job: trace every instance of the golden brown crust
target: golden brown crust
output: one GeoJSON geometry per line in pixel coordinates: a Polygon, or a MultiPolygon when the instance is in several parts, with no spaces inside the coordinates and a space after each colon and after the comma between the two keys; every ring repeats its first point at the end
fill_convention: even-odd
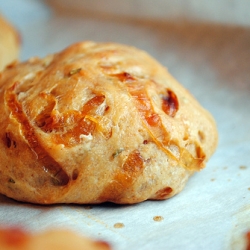
{"type": "Polygon", "coordinates": [[[166,199],[180,192],[191,174],[203,168],[217,146],[217,130],[213,119],[183,87],[158,63],[144,52],[132,47],[111,43],[82,42],[71,46],[59,53],[42,59],[33,58],[26,62],[5,70],[0,80],[0,139],[0,152],[1,164],[0,169],[1,193],[18,200],[45,204],[56,203],[98,203],[108,201],[119,203],[134,203],[149,199],[166,199]]]}
{"type": "Polygon", "coordinates": [[[34,250],[38,249],[55,250],[72,250],[70,249],[79,250],[111,250],[110,246],[107,242],[101,241],[95,241],[85,237],[83,237],[71,231],[67,230],[48,230],[41,233],[32,234],[18,227],[5,228],[3,226],[0,230],[0,249],[8,250],[12,250],[16,249],[21,250],[34,250]]]}
{"type": "Polygon", "coordinates": [[[8,23],[0,14],[0,70],[4,69],[5,66],[9,64],[18,59],[20,44],[20,39],[19,35],[13,26],[8,23]]]}

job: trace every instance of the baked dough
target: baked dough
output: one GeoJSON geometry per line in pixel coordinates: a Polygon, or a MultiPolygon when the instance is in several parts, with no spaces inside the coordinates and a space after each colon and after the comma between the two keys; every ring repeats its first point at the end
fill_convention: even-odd
{"type": "Polygon", "coordinates": [[[87,238],[68,230],[62,230],[57,229],[49,230],[39,233],[34,234],[27,232],[22,229],[18,227],[12,227],[10,228],[0,228],[0,249],[9,250],[44,250],[42,249],[51,250],[87,250],[111,250],[111,246],[107,242],[103,241],[98,241],[87,238]]]}
{"type": "Polygon", "coordinates": [[[42,204],[63,203],[101,203],[106,201],[123,204],[136,203],[149,199],[163,200],[181,192],[191,174],[204,168],[205,164],[216,148],[217,142],[217,132],[214,120],[183,87],[157,62],[146,53],[132,47],[111,43],[82,42],[70,46],[61,52],[42,59],[34,58],[5,70],[0,78],[0,160],[0,193],[17,200],[42,204]]]}
{"type": "Polygon", "coordinates": [[[0,15],[0,71],[7,65],[18,59],[20,46],[20,37],[18,33],[14,27],[4,18],[0,15]]]}

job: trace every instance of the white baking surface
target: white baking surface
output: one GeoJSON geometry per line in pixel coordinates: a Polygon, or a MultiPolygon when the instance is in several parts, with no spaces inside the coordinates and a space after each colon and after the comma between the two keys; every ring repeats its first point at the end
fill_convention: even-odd
{"type": "Polygon", "coordinates": [[[67,228],[96,239],[105,239],[117,250],[134,249],[161,249],[182,250],[211,249],[215,250],[228,249],[243,250],[242,238],[246,230],[250,230],[250,27],[212,22],[201,23],[181,19],[165,20],[137,20],[107,16],[99,16],[60,11],[55,11],[38,0],[9,0],[0,2],[0,11],[18,27],[23,40],[21,56],[21,60],[25,60],[32,56],[43,56],[60,50],[74,42],[83,40],[106,41],[112,41],[132,45],[147,51],[169,69],[170,73],[190,91],[215,117],[218,127],[220,138],[218,148],[204,170],[194,175],[189,181],[185,189],[178,195],[166,201],[147,201],[140,204],[125,206],[106,204],[93,206],[75,205],[63,205],[43,206],[21,203],[12,200],[0,195],[0,225],[20,225],[27,230],[40,231],[52,228],[67,228]],[[153,220],[153,216],[163,216],[163,220],[158,222],[153,220]],[[114,224],[119,222],[124,224],[124,228],[115,228],[114,224]]]}

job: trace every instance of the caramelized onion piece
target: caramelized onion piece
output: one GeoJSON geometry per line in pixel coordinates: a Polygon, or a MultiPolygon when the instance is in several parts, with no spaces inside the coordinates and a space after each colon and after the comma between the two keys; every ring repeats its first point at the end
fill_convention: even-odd
{"type": "Polygon", "coordinates": [[[125,81],[132,81],[136,79],[136,78],[131,75],[130,73],[126,72],[121,72],[121,73],[110,75],[113,76],[117,77],[120,81],[124,82],[125,81]]]}
{"type": "Polygon", "coordinates": [[[172,158],[176,160],[177,160],[170,150],[164,146],[168,145],[170,141],[170,137],[168,132],[163,125],[161,120],[158,114],[155,113],[154,110],[153,106],[144,86],[145,85],[139,85],[127,84],[127,88],[130,94],[134,99],[136,104],[137,109],[143,121],[143,123],[145,127],[149,133],[154,142],[167,154],[172,158]]]}
{"type": "Polygon", "coordinates": [[[51,178],[51,183],[58,186],[62,186],[67,185],[69,181],[69,177],[59,164],[52,158],[40,144],[34,130],[22,108],[22,106],[19,102],[17,98],[16,91],[19,83],[17,81],[13,86],[6,90],[5,95],[6,100],[9,108],[13,117],[19,122],[22,132],[22,133],[27,141],[29,146],[31,150],[35,152],[38,158],[38,161],[42,164],[40,164],[43,168],[44,172],[48,174],[51,178]]]}
{"type": "Polygon", "coordinates": [[[142,170],[144,166],[143,165],[143,160],[139,152],[139,151],[136,150],[131,153],[130,154],[123,165],[122,168],[127,174],[127,175],[132,176],[136,174],[142,170]]]}
{"type": "Polygon", "coordinates": [[[47,98],[48,104],[42,112],[37,116],[36,121],[40,128],[46,133],[53,132],[52,136],[55,143],[59,144],[63,144],[68,147],[70,147],[79,144],[81,141],[81,135],[86,135],[93,134],[95,129],[98,125],[98,119],[95,112],[99,106],[103,103],[105,99],[105,95],[96,95],[84,104],[81,111],[71,110],[61,113],[54,108],[56,102],[54,97],[47,98]]]}
{"type": "Polygon", "coordinates": [[[110,201],[115,202],[116,200],[120,200],[121,197],[125,190],[131,187],[133,182],[136,181],[137,177],[143,172],[144,168],[144,163],[143,159],[138,150],[133,150],[135,151],[131,152],[120,169],[117,170],[115,174],[111,183],[106,187],[102,193],[99,198],[100,201],[110,201]]]}
{"type": "Polygon", "coordinates": [[[173,117],[175,116],[179,108],[179,104],[178,99],[175,93],[169,89],[167,89],[167,95],[162,95],[162,108],[165,113],[170,116],[173,117]]]}
{"type": "MultiPolygon", "coordinates": [[[[160,117],[154,110],[154,108],[150,98],[147,92],[147,86],[152,83],[157,84],[153,81],[148,80],[144,81],[138,80],[136,78],[125,72],[111,76],[117,76],[119,80],[125,82],[127,90],[134,100],[138,111],[142,120],[144,125],[155,144],[163,151],[172,159],[174,160],[180,165],[190,170],[200,170],[204,166],[203,162],[205,158],[205,156],[201,148],[198,149],[199,153],[198,157],[195,157],[184,148],[179,148],[179,143],[172,138],[167,130],[164,126],[160,117]],[[170,145],[176,145],[179,149],[180,153],[178,158],[171,150],[170,145]]],[[[179,108],[179,104],[178,99],[175,93],[169,89],[167,89],[167,95],[162,95],[162,108],[166,114],[171,117],[175,116],[179,108]]]]}
{"type": "Polygon", "coordinates": [[[160,200],[162,199],[166,199],[172,192],[173,191],[171,187],[166,187],[156,192],[156,199],[160,199],[160,200]]]}

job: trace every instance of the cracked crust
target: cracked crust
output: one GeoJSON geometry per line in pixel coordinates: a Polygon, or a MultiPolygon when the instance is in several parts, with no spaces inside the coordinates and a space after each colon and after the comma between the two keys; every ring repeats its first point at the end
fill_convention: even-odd
{"type": "Polygon", "coordinates": [[[150,199],[166,199],[180,192],[184,187],[191,173],[201,170],[216,148],[218,138],[215,123],[210,114],[200,106],[196,100],[157,62],[146,53],[135,48],[112,43],[83,42],[70,46],[61,52],[42,59],[33,58],[26,62],[10,67],[3,72],[0,81],[0,156],[1,160],[0,169],[0,192],[17,200],[43,204],[62,203],[99,203],[108,201],[116,203],[135,203],[150,199]]]}

